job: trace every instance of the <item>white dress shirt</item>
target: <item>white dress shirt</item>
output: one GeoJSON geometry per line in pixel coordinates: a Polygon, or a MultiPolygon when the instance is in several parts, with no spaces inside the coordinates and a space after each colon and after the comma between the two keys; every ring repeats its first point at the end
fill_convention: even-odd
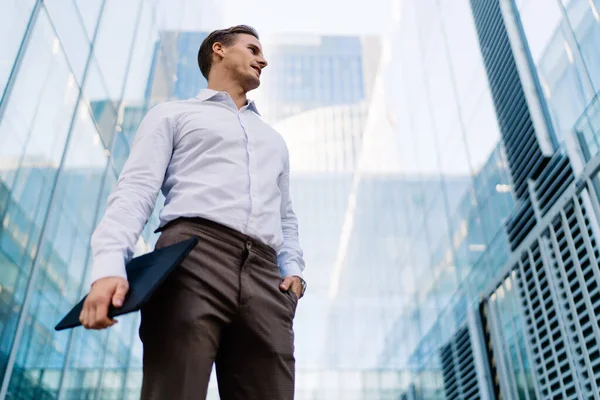
{"type": "Polygon", "coordinates": [[[160,104],[151,109],[141,122],[129,156],[120,175],[114,192],[109,196],[106,211],[92,237],[93,264],[92,271],[92,282],[103,277],[114,276],[126,277],[125,265],[133,256],[136,243],[155,206],[159,190],[165,195],[165,204],[160,213],[160,227],[179,217],[202,217],[216,222],[253,237],[272,247],[276,251],[282,277],[301,275],[304,268],[303,253],[299,245],[297,219],[293,211],[289,190],[290,169],[288,149],[282,137],[259,116],[254,103],[250,102],[239,110],[228,93],[204,89],[196,98],[160,104]]]}

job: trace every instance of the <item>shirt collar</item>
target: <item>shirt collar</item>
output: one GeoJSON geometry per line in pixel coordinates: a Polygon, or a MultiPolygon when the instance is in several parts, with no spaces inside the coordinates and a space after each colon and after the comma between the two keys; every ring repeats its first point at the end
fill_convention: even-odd
{"type": "Polygon", "coordinates": [[[196,98],[202,102],[211,99],[216,96],[222,93],[211,89],[201,89],[196,98]]]}
{"type": "MultiPolygon", "coordinates": [[[[220,92],[215,90],[209,89],[202,89],[195,98],[203,102],[221,96],[223,96],[217,100],[222,100],[229,96],[226,92],[220,92]]],[[[248,100],[247,107],[256,114],[260,116],[259,112],[254,101],[252,100],[248,100]]]]}

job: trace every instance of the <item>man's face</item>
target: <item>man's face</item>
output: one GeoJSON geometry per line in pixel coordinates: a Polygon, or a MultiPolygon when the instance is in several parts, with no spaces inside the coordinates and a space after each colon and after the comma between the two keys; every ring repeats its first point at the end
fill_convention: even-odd
{"type": "Polygon", "coordinates": [[[224,67],[228,69],[231,73],[233,78],[239,81],[242,86],[247,92],[259,88],[262,69],[268,65],[262,53],[262,47],[258,39],[251,35],[245,34],[238,34],[232,44],[222,49],[224,50],[223,57],[224,67]]]}

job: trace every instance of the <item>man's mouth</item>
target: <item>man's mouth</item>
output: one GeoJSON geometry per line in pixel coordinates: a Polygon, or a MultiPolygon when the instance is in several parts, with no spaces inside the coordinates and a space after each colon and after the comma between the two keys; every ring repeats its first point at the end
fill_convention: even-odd
{"type": "Polygon", "coordinates": [[[257,71],[259,76],[261,75],[261,69],[257,67],[253,66],[252,67],[253,69],[257,71]]]}

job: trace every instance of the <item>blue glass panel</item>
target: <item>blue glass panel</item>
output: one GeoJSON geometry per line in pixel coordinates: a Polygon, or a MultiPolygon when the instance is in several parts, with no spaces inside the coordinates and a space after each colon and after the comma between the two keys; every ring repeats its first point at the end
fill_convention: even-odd
{"type": "Polygon", "coordinates": [[[14,61],[22,43],[24,34],[31,15],[35,0],[24,0],[22,1],[3,1],[1,5],[2,11],[0,14],[0,36],[2,39],[0,42],[0,105],[3,100],[5,88],[14,65],[14,61]]]}
{"type": "Polygon", "coordinates": [[[60,44],[67,56],[68,61],[79,84],[81,84],[84,71],[90,50],[90,42],[85,30],[79,13],[76,6],[72,0],[46,0],[44,3],[57,34],[60,44]]]}
{"type": "Polygon", "coordinates": [[[121,1],[117,0],[105,0],[97,38],[94,44],[94,55],[97,60],[100,74],[104,77],[108,91],[108,100],[117,101],[121,96],[128,70],[132,44],[140,10],[140,0],[121,1]]]}

